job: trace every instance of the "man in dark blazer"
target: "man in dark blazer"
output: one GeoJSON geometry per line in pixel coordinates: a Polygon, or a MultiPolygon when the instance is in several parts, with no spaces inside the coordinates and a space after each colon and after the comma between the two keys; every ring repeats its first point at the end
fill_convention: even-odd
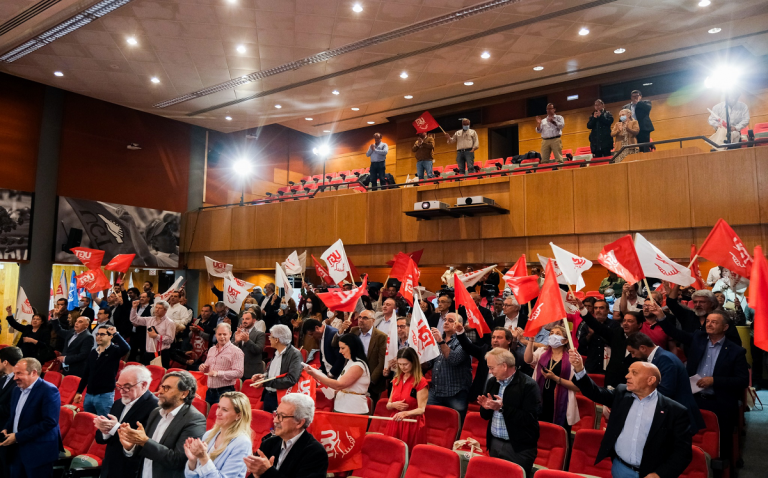
{"type": "Polygon", "coordinates": [[[132,365],[124,368],[121,372],[115,387],[120,390],[121,398],[115,402],[107,416],[100,416],[95,419],[96,431],[95,439],[98,444],[106,444],[105,456],[101,468],[101,478],[135,478],[139,469],[139,460],[131,459],[125,455],[117,433],[121,423],[126,423],[134,425],[138,422],[146,428],[150,413],[157,408],[157,399],[148,389],[152,379],[151,373],[144,367],[132,365]]]}
{"type": "MultiPolygon", "coordinates": [[[[14,367],[23,357],[21,350],[17,347],[6,347],[0,350],[0,372],[2,372],[2,376],[0,376],[0,427],[7,423],[10,416],[11,403],[13,391],[18,388],[14,379],[14,367]]],[[[7,447],[0,447],[0,473],[5,477],[11,477],[9,463],[6,456],[7,447]]]]}
{"type": "Polygon", "coordinates": [[[607,321],[601,323],[590,314],[580,301],[580,311],[583,319],[596,335],[602,336],[612,350],[611,356],[605,371],[605,385],[615,387],[624,382],[629,367],[636,359],[629,354],[625,354],[627,337],[639,332],[645,319],[641,312],[627,312],[622,319],[620,328],[611,327],[607,321]]]}
{"type": "Polygon", "coordinates": [[[264,372],[264,363],[262,355],[266,341],[266,335],[254,327],[256,320],[255,312],[248,310],[242,313],[242,317],[240,321],[240,328],[233,333],[233,341],[237,347],[242,350],[244,357],[244,369],[243,380],[249,379],[256,374],[260,374],[264,372]]]}
{"type": "Polygon", "coordinates": [[[531,476],[531,470],[537,455],[537,444],[539,436],[539,424],[538,419],[542,401],[539,387],[533,379],[517,370],[515,357],[511,352],[496,347],[486,355],[487,366],[493,375],[486,386],[485,394],[478,397],[481,417],[489,422],[487,429],[487,440],[488,452],[491,457],[503,459],[517,464],[526,471],[526,476],[531,476]]]}
{"type": "Polygon", "coordinates": [[[92,321],[95,317],[95,313],[91,305],[91,299],[86,296],[84,296],[79,299],[78,307],[74,310],[77,310],[80,314],[80,315],[88,318],[92,321]]]}
{"type": "Polygon", "coordinates": [[[338,347],[333,347],[332,343],[333,339],[338,333],[337,329],[315,319],[309,319],[304,321],[303,328],[303,333],[312,335],[315,340],[320,344],[321,358],[321,370],[333,377],[338,377],[344,366],[345,359],[339,351],[338,347]]]}
{"type": "MultiPolygon", "coordinates": [[[[639,125],[639,132],[636,138],[638,143],[650,142],[650,134],[654,129],[653,124],[649,116],[652,108],[651,102],[647,100],[642,100],[642,93],[638,90],[631,91],[631,101],[622,108],[632,111],[632,119],[637,120],[639,125]]],[[[650,151],[650,147],[640,147],[641,152],[646,152],[650,151]]]]}
{"type": "Polygon", "coordinates": [[[158,399],[159,407],[152,411],[149,416],[146,429],[139,423],[134,430],[129,423],[121,423],[118,433],[125,454],[138,462],[139,477],[144,476],[144,469],[151,470],[152,478],[184,478],[184,465],[188,462],[184,449],[184,443],[189,438],[201,438],[206,430],[206,418],[195,408],[190,405],[195,397],[197,386],[196,380],[188,371],[166,373],[161,384],[158,399]]]}
{"type": "Polygon", "coordinates": [[[14,368],[14,377],[17,387],[12,393],[10,414],[0,435],[0,447],[6,448],[10,463],[10,476],[22,478],[48,478],[52,475],[54,462],[58,460],[61,447],[60,429],[58,423],[61,403],[58,388],[40,378],[42,367],[39,361],[33,358],[21,358],[14,368]]]}
{"type": "MultiPolygon", "coordinates": [[[[132,324],[131,342],[130,340],[131,350],[129,359],[135,361],[140,361],[143,357],[146,344],[147,328],[144,326],[134,326],[132,324]]],[[[151,303],[150,295],[146,292],[144,292],[139,295],[139,305],[137,309],[137,315],[141,317],[147,317],[151,316],[153,307],[151,303]]],[[[130,311],[129,313],[129,322],[130,320],[130,311]]]]}
{"type": "Polygon", "coordinates": [[[370,373],[370,382],[368,391],[375,406],[381,394],[386,388],[387,384],[383,373],[388,337],[386,333],[382,332],[373,326],[375,321],[373,311],[365,310],[358,316],[358,322],[359,326],[350,328],[351,322],[348,320],[341,325],[338,334],[332,339],[332,346],[338,348],[339,344],[339,336],[344,334],[347,329],[353,335],[360,337],[366,352],[367,363],[370,373]]]}
{"type": "Polygon", "coordinates": [[[657,390],[665,396],[674,400],[687,408],[691,425],[691,434],[695,435],[699,430],[707,427],[692,393],[685,366],[676,355],[656,345],[649,336],[643,333],[637,333],[627,339],[627,350],[634,358],[654,364],[660,370],[661,378],[657,390]]]}
{"type": "Polygon", "coordinates": [[[77,376],[82,378],[86,369],[88,356],[94,347],[94,339],[89,330],[90,320],[81,315],[76,321],[72,329],[63,329],[59,320],[52,320],[51,323],[54,330],[58,336],[62,338],[63,348],[60,356],[56,358],[62,365],[63,374],[77,376]]]}
{"type": "Polygon", "coordinates": [[[611,390],[597,386],[588,375],[578,352],[571,350],[568,355],[574,371],[574,383],[584,396],[611,409],[611,415],[594,464],[608,458],[612,459],[612,476],[627,476],[633,473],[639,473],[639,477],[657,476],[663,478],[679,477],[692,460],[692,445],[688,414],[684,406],[658,392],[661,375],[657,367],[649,362],[635,362],[630,367],[625,383],[611,390]]]}
{"type": "Polygon", "coordinates": [[[247,469],[254,477],[275,478],[325,478],[328,467],[328,455],[323,446],[307,430],[314,417],[314,401],[307,395],[295,393],[285,396],[278,407],[274,420],[274,434],[263,440],[256,455],[248,456],[244,459],[247,469]],[[283,447],[289,448],[287,453],[280,454],[283,447]]]}
{"type": "Polygon", "coordinates": [[[448,293],[441,293],[438,298],[436,312],[429,317],[426,318],[430,328],[436,328],[439,330],[443,330],[443,324],[445,320],[445,316],[449,313],[455,311],[453,299],[448,293]]]}

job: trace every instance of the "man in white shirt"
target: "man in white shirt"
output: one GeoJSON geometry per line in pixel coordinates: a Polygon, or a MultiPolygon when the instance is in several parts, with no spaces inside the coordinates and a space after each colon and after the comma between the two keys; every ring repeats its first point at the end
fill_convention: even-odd
{"type": "Polygon", "coordinates": [[[504,320],[502,324],[500,319],[495,325],[499,327],[503,327],[509,329],[513,332],[519,327],[524,328],[526,323],[520,324],[519,318],[520,306],[517,301],[513,296],[505,298],[502,305],[503,315],[499,318],[504,320]]]}
{"type": "Polygon", "coordinates": [[[395,309],[396,307],[396,301],[391,297],[385,300],[382,304],[382,310],[376,314],[375,328],[388,335],[391,328],[391,321],[396,319],[395,309]]]}
{"type": "Polygon", "coordinates": [[[552,162],[549,157],[554,154],[554,159],[559,163],[563,163],[561,135],[564,127],[564,117],[555,114],[555,106],[550,102],[546,107],[547,115],[543,120],[538,116],[536,118],[537,123],[536,132],[540,133],[542,141],[541,146],[541,164],[552,162]]]}
{"type": "MultiPolygon", "coordinates": [[[[625,283],[622,287],[622,295],[619,304],[619,310],[622,317],[624,313],[632,311],[642,311],[645,299],[637,295],[638,287],[638,283],[632,284],[625,283]]],[[[616,312],[615,305],[614,307],[614,315],[616,312]]]]}
{"type": "Polygon", "coordinates": [[[750,117],[749,108],[745,103],[738,101],[740,95],[738,91],[726,93],[728,96],[728,107],[726,116],[726,102],[724,101],[719,103],[712,108],[710,116],[708,118],[708,122],[715,130],[727,128],[728,120],[730,124],[731,143],[737,143],[741,141],[741,130],[745,128],[749,125],[750,117]]]}
{"type": "Polygon", "coordinates": [[[190,310],[180,303],[180,293],[177,291],[173,291],[169,297],[168,300],[170,307],[166,315],[175,323],[177,335],[185,329],[192,319],[192,311],[190,310]]]}

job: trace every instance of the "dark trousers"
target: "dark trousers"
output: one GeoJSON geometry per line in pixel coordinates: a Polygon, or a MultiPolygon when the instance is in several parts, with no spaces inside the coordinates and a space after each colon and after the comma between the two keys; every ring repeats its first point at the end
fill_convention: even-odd
{"type": "Polygon", "coordinates": [[[129,353],[129,357],[130,361],[136,361],[141,362],[143,355],[146,342],[146,327],[140,326],[136,326],[136,331],[131,333],[130,339],[131,350],[129,353]]]}
{"type": "Polygon", "coordinates": [[[221,396],[222,395],[227,392],[231,392],[235,391],[235,386],[223,386],[225,387],[213,388],[207,388],[205,400],[210,405],[217,404],[221,396]]]}
{"type": "MultiPolygon", "coordinates": [[[[643,143],[650,142],[650,131],[646,131],[640,130],[636,137],[637,142],[639,143],[643,143]]],[[[647,152],[651,151],[649,146],[644,146],[646,147],[641,147],[639,148],[641,152],[647,152]]]]}
{"type": "Polygon", "coordinates": [[[19,450],[11,448],[7,456],[10,458],[10,477],[17,478],[50,478],[53,474],[53,468],[54,462],[50,462],[46,464],[40,465],[33,463],[24,463],[16,453],[19,450]]]}
{"type": "Polygon", "coordinates": [[[730,460],[732,456],[733,446],[733,432],[737,417],[737,405],[735,404],[731,407],[726,406],[720,402],[714,399],[707,399],[701,392],[694,395],[697,404],[701,410],[707,410],[712,412],[717,416],[720,433],[720,452],[721,458],[730,460]]]}
{"type": "Polygon", "coordinates": [[[276,410],[278,405],[277,400],[277,393],[269,391],[265,389],[262,394],[263,410],[267,412],[272,413],[276,410]]]}
{"type": "Polygon", "coordinates": [[[597,146],[592,145],[590,146],[593,157],[598,158],[612,156],[611,150],[613,149],[613,144],[609,144],[611,145],[597,146]]]}
{"type": "Polygon", "coordinates": [[[489,434],[487,443],[489,455],[494,458],[502,459],[519,465],[525,472],[527,476],[531,476],[533,465],[537,455],[537,448],[534,447],[519,451],[516,451],[509,441],[496,438],[489,434]]]}
{"type": "Polygon", "coordinates": [[[474,173],[474,152],[468,151],[457,151],[456,159],[459,172],[462,175],[470,173],[474,173]]]}
{"type": "MultiPolygon", "coordinates": [[[[171,349],[167,349],[161,351],[160,355],[163,368],[167,369],[170,368],[171,354],[171,349]]],[[[155,358],[155,354],[148,352],[144,352],[141,357],[140,363],[144,365],[150,365],[151,361],[155,358]]]]}
{"type": "Polygon", "coordinates": [[[370,176],[371,186],[373,190],[376,190],[377,180],[379,180],[383,188],[386,182],[385,176],[386,172],[386,166],[384,161],[379,161],[377,162],[371,162],[369,174],[370,176]]]}

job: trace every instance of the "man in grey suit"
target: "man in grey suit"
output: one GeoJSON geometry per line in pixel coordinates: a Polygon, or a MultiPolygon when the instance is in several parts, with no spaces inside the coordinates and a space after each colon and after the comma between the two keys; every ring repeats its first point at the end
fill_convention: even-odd
{"type": "Polygon", "coordinates": [[[89,330],[90,320],[84,316],[80,316],[76,321],[72,329],[63,329],[59,320],[55,319],[51,320],[52,328],[61,339],[62,337],[63,347],[60,356],[56,358],[62,364],[63,374],[77,376],[82,378],[87,367],[87,360],[90,353],[94,346],[94,339],[89,330]]]}
{"type": "Polygon", "coordinates": [[[206,418],[191,405],[197,391],[197,383],[194,377],[186,371],[167,373],[162,381],[158,397],[159,407],[149,414],[146,431],[140,422],[134,430],[129,423],[122,423],[118,432],[125,455],[141,461],[138,477],[167,478],[183,478],[187,459],[184,449],[184,443],[189,438],[201,438],[206,430],[206,418]]]}
{"type": "Polygon", "coordinates": [[[299,380],[302,370],[302,354],[291,344],[293,337],[292,331],[287,326],[280,324],[271,327],[269,340],[272,347],[276,348],[276,353],[266,373],[253,375],[251,379],[255,382],[268,378],[273,378],[285,374],[285,376],[265,383],[265,388],[262,394],[263,410],[272,413],[278,408],[277,391],[287,389],[295,385],[299,380]]]}
{"type": "Polygon", "coordinates": [[[244,381],[250,378],[255,374],[262,374],[264,371],[264,363],[262,358],[262,354],[265,344],[266,336],[263,332],[256,330],[255,326],[256,318],[254,312],[248,310],[242,313],[242,317],[239,324],[240,328],[234,333],[233,340],[236,346],[242,350],[244,355],[244,370],[243,379],[244,381]]]}

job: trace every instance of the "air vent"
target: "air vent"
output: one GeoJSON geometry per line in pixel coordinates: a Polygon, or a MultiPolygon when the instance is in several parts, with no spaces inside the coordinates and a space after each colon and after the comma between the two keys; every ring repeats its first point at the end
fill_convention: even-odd
{"type": "Polygon", "coordinates": [[[19,26],[40,14],[49,8],[61,2],[61,0],[42,0],[33,5],[7,21],[0,26],[0,36],[4,35],[19,26]]]}

